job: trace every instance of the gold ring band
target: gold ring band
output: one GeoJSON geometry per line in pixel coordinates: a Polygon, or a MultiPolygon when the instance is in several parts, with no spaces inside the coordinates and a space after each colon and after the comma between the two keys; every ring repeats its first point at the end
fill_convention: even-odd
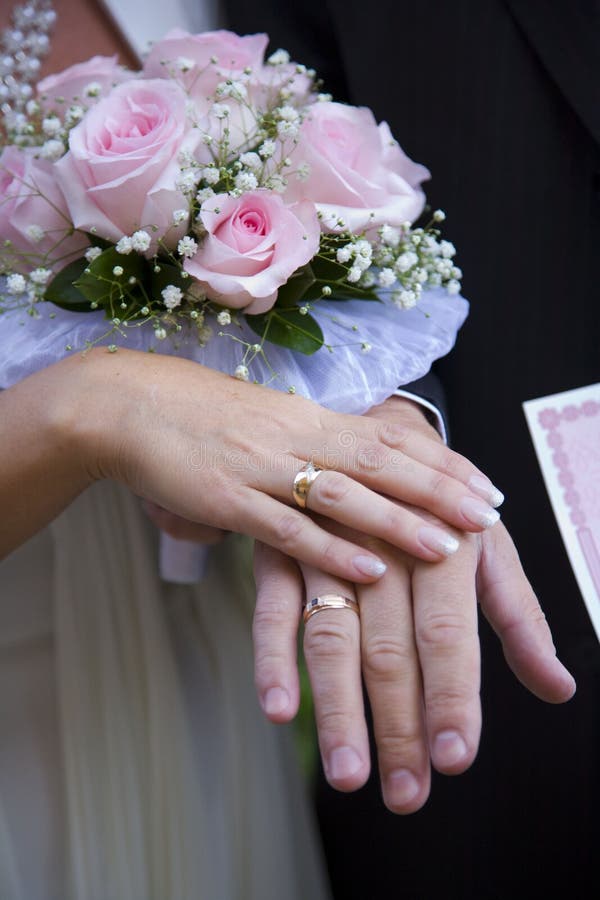
{"type": "Polygon", "coordinates": [[[356,599],[337,594],[324,594],[309,601],[305,604],[303,612],[303,620],[305,624],[312,615],[322,610],[329,609],[349,609],[360,616],[359,605],[356,599]]]}
{"type": "Polygon", "coordinates": [[[299,507],[303,509],[307,507],[307,501],[309,492],[312,485],[318,476],[323,470],[309,461],[297,474],[294,479],[292,491],[294,499],[299,507]]]}

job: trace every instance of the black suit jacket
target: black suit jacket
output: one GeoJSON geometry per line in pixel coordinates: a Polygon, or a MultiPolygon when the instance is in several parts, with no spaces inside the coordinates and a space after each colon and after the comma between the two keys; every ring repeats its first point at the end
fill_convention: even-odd
{"type": "Polygon", "coordinates": [[[600,378],[600,5],[592,0],[308,0],[298,5],[271,0],[228,0],[230,23],[238,32],[264,30],[299,61],[315,66],[335,98],[371,106],[379,119],[385,118],[409,156],[431,167],[429,201],[447,211],[447,233],[457,246],[471,312],[454,351],[437,367],[446,388],[454,446],[480,464],[508,495],[503,514],[551,624],[559,653],[578,679],[577,697],[562,708],[548,707],[532,697],[509,675],[494,637],[482,625],[484,733],[480,753],[471,771],[457,779],[435,778],[430,803],[416,815],[401,819],[383,811],[375,780],[355,796],[336,795],[322,785],[319,810],[336,893],[339,898],[399,896],[424,900],[593,896],[600,886],[600,869],[594,835],[600,800],[600,650],[572,575],[544,489],[521,408],[523,400],[592,383],[600,378]],[[586,876],[592,882],[589,895],[582,886],[586,876]]]}

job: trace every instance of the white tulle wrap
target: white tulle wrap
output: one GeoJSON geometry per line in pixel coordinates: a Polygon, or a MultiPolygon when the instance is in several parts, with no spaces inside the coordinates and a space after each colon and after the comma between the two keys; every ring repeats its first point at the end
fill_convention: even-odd
{"type": "MultiPolygon", "coordinates": [[[[318,301],[313,312],[323,330],[326,346],[309,356],[270,344],[265,344],[266,360],[258,354],[249,365],[250,378],[283,391],[293,391],[335,411],[360,414],[389,397],[397,388],[425,375],[434,361],[449,352],[468,313],[468,302],[459,295],[450,296],[443,288],[424,291],[417,307],[402,311],[385,298],[381,301],[318,301]]],[[[253,344],[259,338],[243,320],[222,328],[212,321],[213,337],[202,347],[191,331],[158,342],[151,327],[127,327],[119,334],[107,335],[110,325],[102,312],[74,313],[41,303],[38,317],[31,317],[23,308],[6,311],[0,315],[0,332],[3,350],[0,362],[0,388],[6,388],[77,350],[83,350],[89,341],[182,356],[231,375],[243,360],[244,347],[229,335],[253,344]]],[[[166,580],[184,583],[196,581],[202,577],[204,548],[171,539],[163,534],[160,559],[161,573],[166,580]]]]}

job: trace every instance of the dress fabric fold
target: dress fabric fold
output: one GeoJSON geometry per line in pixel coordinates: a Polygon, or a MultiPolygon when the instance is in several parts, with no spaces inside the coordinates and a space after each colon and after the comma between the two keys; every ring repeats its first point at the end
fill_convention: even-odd
{"type": "Polygon", "coordinates": [[[0,565],[0,713],[0,894],[4,900],[191,900],[328,899],[328,890],[307,797],[289,729],[271,725],[262,718],[253,687],[251,625],[253,598],[249,541],[233,535],[211,551],[205,579],[198,585],[174,585],[159,580],[156,532],[140,510],[139,501],[121,486],[105,481],[87,490],[48,528],[0,565]]]}

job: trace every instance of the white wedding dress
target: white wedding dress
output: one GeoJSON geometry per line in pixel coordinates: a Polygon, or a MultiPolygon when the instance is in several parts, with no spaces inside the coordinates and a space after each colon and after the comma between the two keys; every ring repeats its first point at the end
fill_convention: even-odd
{"type": "MultiPolygon", "coordinates": [[[[139,501],[115,483],[99,483],[84,493],[48,528],[0,564],[0,900],[326,900],[328,893],[317,835],[289,727],[271,726],[260,712],[253,684],[251,621],[254,599],[249,542],[233,535],[209,554],[205,579],[197,585],[172,585],[159,578],[157,533],[141,511],[139,501]]],[[[147,39],[152,3],[144,0],[144,16],[138,17],[136,3],[109,3],[116,20],[133,43],[147,39]]],[[[179,0],[169,8],[170,23],[196,28],[203,23],[183,20],[193,9],[188,0],[179,0]]]]}
{"type": "Polygon", "coordinates": [[[233,535],[211,553],[205,580],[197,586],[167,584],[158,577],[157,536],[132,495],[113,483],[100,483],[87,491],[47,529],[0,564],[0,897],[5,900],[320,900],[328,896],[315,832],[289,729],[270,725],[263,717],[254,694],[250,627],[253,601],[248,542],[233,535]]]}

